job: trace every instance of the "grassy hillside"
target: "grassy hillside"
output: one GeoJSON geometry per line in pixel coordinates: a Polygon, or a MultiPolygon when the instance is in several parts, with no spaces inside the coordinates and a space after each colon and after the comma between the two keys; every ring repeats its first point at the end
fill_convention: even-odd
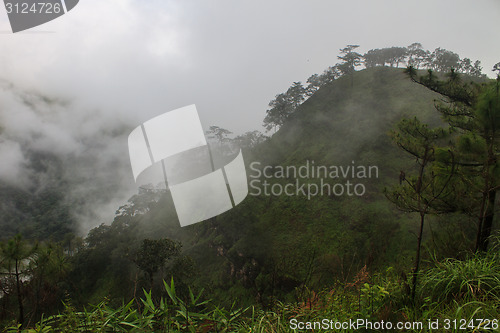
{"type": "Polygon", "coordinates": [[[402,70],[385,67],[376,67],[354,73],[353,77],[342,77],[319,90],[300,107],[291,120],[282,127],[267,144],[265,148],[273,150],[277,162],[299,163],[305,159],[314,159],[319,162],[336,163],[349,162],[353,159],[365,162],[380,163],[388,159],[379,153],[381,148],[396,151],[389,141],[387,133],[400,118],[416,116],[432,124],[439,124],[439,118],[433,106],[433,101],[437,96],[428,90],[411,82],[402,70]]]}
{"type": "MultiPolygon", "coordinates": [[[[379,178],[352,180],[364,184],[367,192],[362,196],[317,195],[309,199],[305,196],[249,196],[240,206],[217,218],[217,228],[207,237],[220,247],[234,283],[239,284],[246,280],[254,281],[253,289],[259,294],[287,293],[304,284],[320,286],[341,279],[350,279],[365,263],[372,269],[396,263],[406,266],[414,249],[414,236],[410,233],[416,230],[411,215],[401,214],[387,201],[382,192],[385,187],[397,184],[400,168],[410,169],[414,163],[390,141],[388,133],[401,118],[416,116],[435,127],[441,124],[434,107],[435,95],[426,89],[411,82],[401,70],[382,67],[355,72],[354,77],[344,77],[322,88],[303,104],[283,127],[268,141],[252,151],[244,152],[247,166],[256,161],[261,162],[261,166],[302,166],[308,162],[320,166],[344,166],[357,165],[378,167],[379,178]],[[270,276],[274,276],[277,290],[268,290],[270,276]]],[[[295,179],[270,179],[270,183],[293,183],[295,179]]],[[[307,183],[319,183],[319,178],[300,180],[307,183]]],[[[205,266],[208,272],[220,271],[211,266],[205,266]]],[[[221,281],[215,275],[211,282],[221,281]]],[[[325,180],[335,183],[345,180],[325,180]]],[[[204,227],[192,226],[193,231],[204,227]]],[[[217,254],[214,248],[210,255],[217,254]]]]}

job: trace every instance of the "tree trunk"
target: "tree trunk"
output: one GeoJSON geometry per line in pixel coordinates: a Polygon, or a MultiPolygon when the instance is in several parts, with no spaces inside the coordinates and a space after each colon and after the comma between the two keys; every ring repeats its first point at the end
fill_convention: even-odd
{"type": "Polygon", "coordinates": [[[150,283],[150,287],[152,291],[153,288],[153,272],[148,272],[150,283]]]}
{"type": "Polygon", "coordinates": [[[491,234],[492,227],[494,216],[494,210],[496,195],[496,190],[489,190],[487,197],[487,206],[485,210],[484,218],[480,226],[481,227],[478,231],[478,238],[476,246],[476,250],[483,252],[487,251],[488,243],[488,239],[491,234]]]}
{"type": "Polygon", "coordinates": [[[415,262],[413,272],[412,281],[411,298],[413,302],[414,300],[416,295],[417,277],[419,269],[420,260],[421,254],[421,244],[423,235],[423,231],[425,219],[425,213],[420,212],[420,228],[417,243],[417,249],[415,262]]]}
{"type": "Polygon", "coordinates": [[[19,310],[19,316],[18,323],[22,326],[24,322],[24,309],[22,299],[20,283],[21,283],[20,279],[19,266],[19,262],[16,258],[15,262],[15,266],[16,284],[17,293],[19,310]]]}
{"type": "Polygon", "coordinates": [[[483,177],[485,181],[482,198],[479,219],[475,248],[476,252],[486,252],[488,244],[488,239],[491,233],[492,225],[494,217],[494,213],[496,194],[496,190],[492,188],[493,184],[492,177],[489,170],[491,166],[496,163],[496,158],[494,152],[493,139],[487,140],[488,150],[488,158],[483,169],[483,177]]]}
{"type": "Polygon", "coordinates": [[[481,240],[482,236],[483,222],[485,218],[485,210],[487,198],[486,192],[483,192],[483,198],[482,196],[480,207],[478,224],[476,238],[475,250],[476,252],[480,251],[480,245],[482,242],[481,240]]]}

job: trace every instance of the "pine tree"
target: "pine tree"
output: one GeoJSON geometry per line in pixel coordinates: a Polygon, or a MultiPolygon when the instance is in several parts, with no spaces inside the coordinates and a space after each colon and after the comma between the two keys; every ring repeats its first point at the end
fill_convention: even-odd
{"type": "Polygon", "coordinates": [[[398,129],[391,133],[392,138],[401,149],[416,158],[417,174],[412,175],[402,170],[399,177],[400,186],[392,190],[385,190],[386,197],[397,205],[399,209],[408,212],[417,212],[420,217],[420,224],[417,239],[416,255],[412,275],[412,283],[411,296],[413,301],[415,295],[421,258],[421,248],[426,215],[440,212],[440,200],[449,195],[447,188],[454,174],[454,163],[449,167],[438,160],[453,161],[453,152],[437,147],[450,134],[442,128],[431,129],[416,118],[412,119],[403,119],[398,125],[398,129]]]}
{"type": "MultiPolygon", "coordinates": [[[[407,72],[412,80],[441,95],[442,99],[436,102],[436,108],[441,114],[443,118],[456,131],[456,140],[453,146],[456,157],[455,163],[460,167],[464,183],[469,187],[469,191],[476,191],[475,195],[469,195],[468,199],[475,198],[478,223],[476,239],[476,251],[486,251],[494,220],[496,192],[500,185],[500,166],[498,161],[500,134],[500,103],[499,86],[500,80],[478,83],[472,81],[464,82],[460,74],[452,69],[444,81],[439,79],[430,69],[427,75],[419,77],[413,68],[409,67],[407,72]]],[[[455,198],[460,201],[460,197],[455,198]]]]}
{"type": "Polygon", "coordinates": [[[28,269],[28,264],[32,255],[33,255],[37,248],[36,246],[32,246],[26,243],[22,238],[20,234],[19,234],[6,242],[1,244],[1,250],[0,263],[3,273],[9,277],[14,279],[15,288],[18,301],[18,323],[22,325],[24,322],[24,304],[23,281],[23,277],[26,277],[28,269]]]}

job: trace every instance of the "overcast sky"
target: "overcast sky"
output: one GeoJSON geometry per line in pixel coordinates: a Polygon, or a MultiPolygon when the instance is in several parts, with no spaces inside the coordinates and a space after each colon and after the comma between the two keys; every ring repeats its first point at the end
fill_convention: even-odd
{"type": "Polygon", "coordinates": [[[361,53],[373,48],[408,45],[420,41],[426,50],[441,47],[457,52],[461,57],[481,60],[485,73],[491,75],[491,66],[500,60],[500,0],[416,0],[300,1],[215,0],[197,1],[133,0],[82,0],[73,10],[56,20],[22,33],[12,34],[4,7],[0,8],[0,76],[22,87],[73,100],[88,109],[98,110],[109,117],[143,121],[161,113],[190,104],[196,104],[204,127],[219,125],[238,133],[261,128],[268,102],[277,94],[284,91],[295,81],[305,82],[311,74],[318,73],[337,62],[338,50],[348,44],[359,44],[361,53]]]}

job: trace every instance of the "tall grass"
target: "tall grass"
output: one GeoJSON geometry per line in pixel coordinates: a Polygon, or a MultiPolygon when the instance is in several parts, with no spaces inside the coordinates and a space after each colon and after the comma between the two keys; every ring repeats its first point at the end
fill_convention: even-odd
{"type": "MultiPolygon", "coordinates": [[[[272,310],[265,310],[252,307],[245,309],[226,309],[217,307],[207,300],[202,300],[202,293],[195,294],[190,291],[188,299],[182,299],[177,295],[173,281],[164,284],[167,297],[155,301],[150,292],[144,292],[144,297],[140,299],[141,308],[137,308],[135,300],[116,308],[109,307],[105,301],[81,312],[76,311],[69,302],[65,304],[65,311],[58,315],[43,319],[32,328],[22,330],[17,326],[10,327],[7,332],[259,332],[298,332],[291,329],[290,321],[313,322],[327,319],[340,322],[359,319],[367,319],[373,321],[419,321],[425,324],[421,330],[405,330],[411,332],[437,332],[428,328],[428,321],[438,320],[443,324],[445,320],[461,322],[465,320],[468,324],[464,330],[457,326],[449,329],[439,328],[438,332],[499,332],[498,323],[500,316],[500,256],[497,248],[493,248],[489,253],[481,255],[474,255],[463,261],[451,259],[435,262],[434,267],[421,272],[421,284],[417,294],[417,302],[411,304],[400,284],[405,283],[390,269],[380,275],[371,277],[363,270],[352,283],[337,285],[319,292],[308,291],[302,301],[292,304],[276,303],[272,310]],[[497,325],[486,328],[477,319],[497,320],[497,325]]],[[[314,329],[314,332],[330,332],[331,330],[314,329]]],[[[356,332],[370,331],[362,328],[356,332]]],[[[346,328],[344,332],[355,331],[346,328]]]]}
{"type": "Polygon", "coordinates": [[[442,262],[438,262],[435,267],[427,271],[423,278],[422,288],[421,293],[429,296],[433,301],[442,302],[449,302],[453,300],[459,301],[460,300],[468,302],[473,301],[477,301],[498,300],[500,296],[500,274],[499,255],[496,253],[485,256],[476,255],[469,259],[462,261],[451,259],[447,259],[442,262]]]}

